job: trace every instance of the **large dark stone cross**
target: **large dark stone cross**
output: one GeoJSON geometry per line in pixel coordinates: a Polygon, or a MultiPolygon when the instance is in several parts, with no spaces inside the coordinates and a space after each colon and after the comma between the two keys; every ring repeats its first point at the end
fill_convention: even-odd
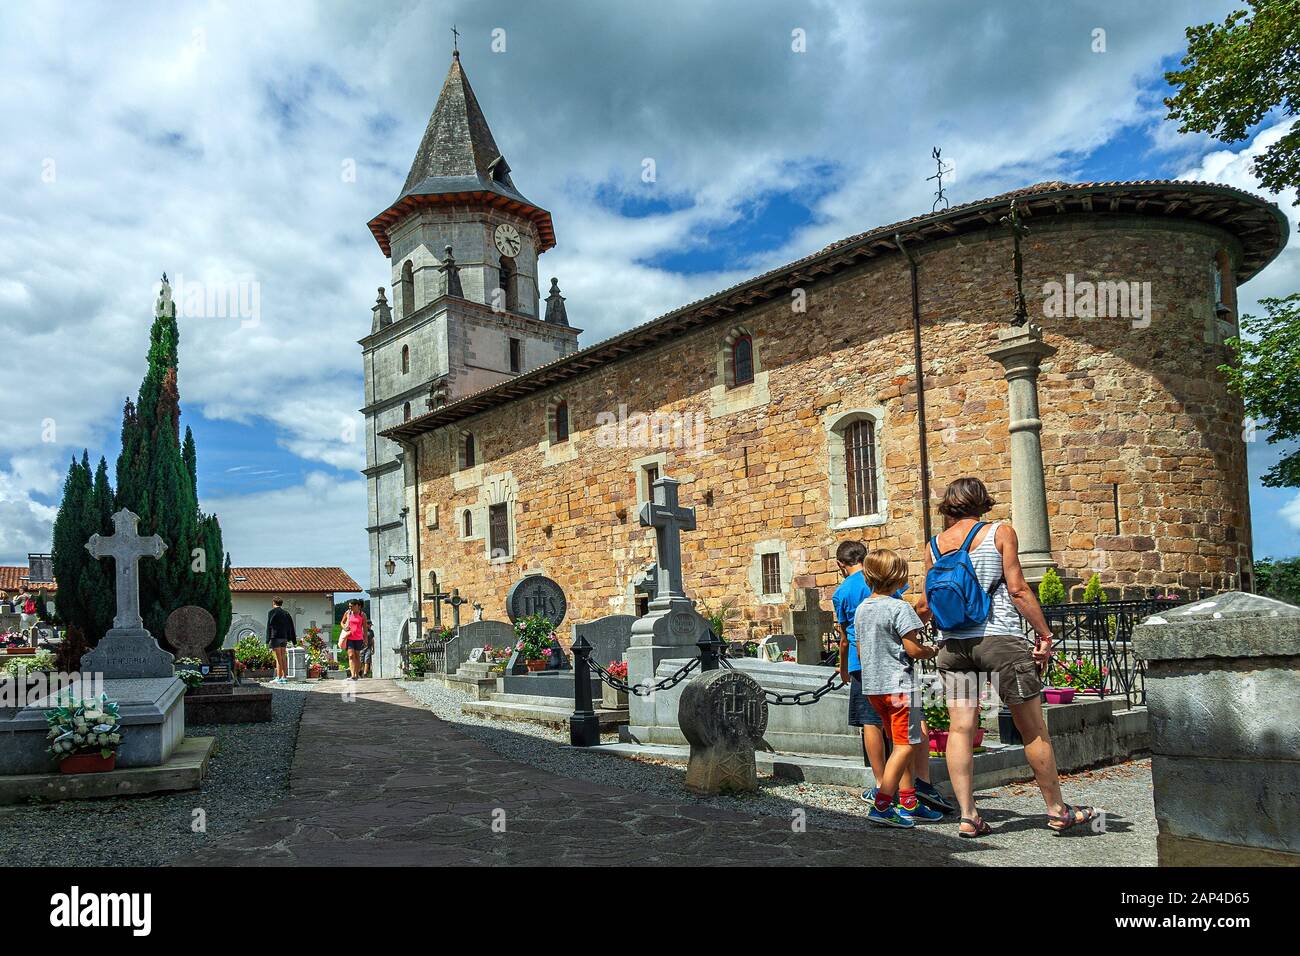
{"type": "Polygon", "coordinates": [[[643,504],[639,516],[641,526],[655,528],[659,572],[656,602],[661,603],[685,597],[682,575],[681,532],[695,530],[696,522],[694,509],[680,506],[678,500],[679,481],[665,476],[655,481],[652,488],[654,500],[643,504]]]}
{"type": "Polygon", "coordinates": [[[115,566],[116,588],[116,612],[113,623],[115,628],[130,629],[143,629],[143,622],[140,613],[138,567],[140,557],[160,558],[168,547],[158,535],[142,537],[137,533],[139,517],[125,508],[112,515],[114,534],[107,537],[93,534],[85,546],[89,553],[96,558],[113,557],[115,566]]]}

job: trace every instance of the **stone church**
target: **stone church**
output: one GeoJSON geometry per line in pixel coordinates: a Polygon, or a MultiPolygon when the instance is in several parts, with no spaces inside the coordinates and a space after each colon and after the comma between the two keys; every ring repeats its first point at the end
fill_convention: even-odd
{"type": "Polygon", "coordinates": [[[1022,243],[1028,313],[1056,354],[1044,361],[1038,384],[1051,559],[1069,584],[1099,572],[1112,597],[1251,587],[1250,523],[1242,407],[1216,370],[1236,329],[1236,288],[1270,263],[1287,240],[1287,220],[1274,205],[1228,186],[1172,181],[1040,184],[872,229],[582,349],[555,280],[541,301],[537,257],[557,243],[551,216],[518,191],[456,54],[402,192],[369,226],[391,265],[391,293],[381,288],[363,350],[367,431],[372,613],[379,638],[378,676],[391,676],[404,632],[414,638],[413,614],[432,621],[431,582],[481,605],[483,617],[503,620],[505,592],[524,573],[541,571],[564,586],[570,623],[644,609],[638,581],[654,556],[653,533],[636,519],[658,476],[678,479],[682,504],[696,508],[698,530],[682,536],[685,586],[707,609],[733,608],[727,638],[767,632],[815,586],[826,608],[837,580],[835,545],[851,536],[907,555],[919,580],[923,541],[941,527],[935,506],[948,480],[980,475],[1000,502],[992,517],[1012,519],[1006,371],[987,354],[1013,314],[1012,240],[1004,221],[1013,199],[1029,231],[1022,243]]]}

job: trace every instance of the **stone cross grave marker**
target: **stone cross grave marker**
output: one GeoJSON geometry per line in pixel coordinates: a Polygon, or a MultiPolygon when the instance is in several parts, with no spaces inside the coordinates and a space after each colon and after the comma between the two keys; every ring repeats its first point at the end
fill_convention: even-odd
{"type": "Polygon", "coordinates": [[[654,500],[643,504],[639,516],[641,526],[654,527],[656,534],[657,568],[657,592],[655,598],[656,604],[664,604],[685,597],[682,573],[681,532],[695,530],[696,524],[694,509],[680,506],[678,497],[679,481],[665,476],[656,480],[653,485],[654,500]]]}
{"type": "Polygon", "coordinates": [[[85,547],[94,558],[113,557],[115,566],[116,588],[116,613],[114,619],[114,628],[141,629],[143,625],[139,604],[138,560],[143,557],[159,558],[168,547],[158,535],[143,537],[138,534],[139,517],[125,508],[112,515],[114,534],[106,537],[98,534],[92,535],[85,547]]]}
{"type": "Polygon", "coordinates": [[[138,561],[142,557],[160,557],[167,545],[156,535],[143,539],[137,532],[139,517],[124,508],[112,516],[115,532],[112,536],[92,535],[85,547],[94,557],[114,557],[116,580],[116,610],[114,625],[94,649],[83,656],[81,666],[82,673],[98,673],[105,679],[122,679],[168,677],[174,679],[173,656],[161,648],[143,624],[139,609],[138,561]]]}
{"type": "Polygon", "coordinates": [[[820,590],[816,588],[802,588],[802,607],[789,609],[783,615],[783,627],[796,638],[796,663],[810,665],[821,665],[823,656],[823,634],[836,632],[834,614],[820,607],[820,590]]]}
{"type": "Polygon", "coordinates": [[[682,693],[679,703],[678,720],[681,731],[690,744],[690,755],[684,785],[691,792],[702,795],[715,795],[720,793],[756,791],[758,785],[755,760],[755,748],[762,743],[767,724],[767,702],[761,685],[752,677],[740,671],[723,669],[709,672],[692,678],[682,693]]]}
{"type": "Polygon", "coordinates": [[[164,634],[168,643],[175,651],[177,657],[196,659],[205,664],[209,661],[207,649],[216,637],[216,623],[212,615],[204,608],[191,605],[186,605],[176,609],[167,618],[164,629],[164,634]]]}

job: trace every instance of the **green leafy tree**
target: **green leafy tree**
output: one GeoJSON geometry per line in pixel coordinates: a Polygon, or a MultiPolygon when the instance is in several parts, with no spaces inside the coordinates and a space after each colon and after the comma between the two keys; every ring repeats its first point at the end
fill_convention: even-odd
{"type": "Polygon", "coordinates": [[[125,403],[122,428],[122,449],[117,464],[116,508],[128,508],[140,517],[140,534],[159,534],[169,547],[160,560],[140,562],[141,611],[146,626],[154,635],[162,635],[167,616],[178,607],[191,604],[206,608],[216,619],[218,640],[228,631],[231,616],[229,588],[222,534],[216,517],[200,512],[197,497],[197,449],[190,429],[181,440],[178,380],[178,329],[175,309],[165,277],[151,329],[146,372],[136,401],[125,403]]]}
{"type": "Polygon", "coordinates": [[[1103,603],[1108,602],[1108,596],[1102,586],[1099,574],[1094,573],[1087,582],[1082,597],[1083,603],[1094,603],[1099,601],[1103,603]]]}
{"type": "MultiPolygon", "coordinates": [[[[1170,119],[1180,122],[1179,131],[1206,133],[1225,143],[1240,142],[1275,108],[1288,118],[1300,112],[1300,0],[1250,0],[1248,9],[1235,10],[1220,24],[1210,23],[1186,28],[1187,52],[1181,61],[1182,69],[1167,72],[1164,77],[1178,91],[1164,100],[1170,119]]],[[[1255,160],[1254,171],[1263,186],[1274,193],[1295,187],[1300,198],[1300,126],[1294,126],[1255,160]]]]}
{"type": "MultiPolygon", "coordinates": [[[[1241,316],[1241,327],[1245,335],[1227,340],[1234,357],[1232,363],[1220,367],[1231,389],[1242,396],[1248,420],[1248,438],[1250,430],[1265,430],[1269,444],[1300,440],[1300,294],[1293,294],[1283,298],[1264,298],[1259,301],[1268,315],[1261,317],[1247,315],[1241,316]]],[[[1300,487],[1300,449],[1286,454],[1264,474],[1262,484],[1273,487],[1300,487]]]]}
{"type": "Polygon", "coordinates": [[[1054,568],[1049,567],[1046,571],[1043,578],[1038,587],[1038,597],[1041,605],[1048,606],[1064,603],[1066,599],[1066,591],[1062,581],[1054,568]]]}
{"type": "Polygon", "coordinates": [[[1257,593],[1300,606],[1300,557],[1278,560],[1263,558],[1255,561],[1254,566],[1257,593]]]}

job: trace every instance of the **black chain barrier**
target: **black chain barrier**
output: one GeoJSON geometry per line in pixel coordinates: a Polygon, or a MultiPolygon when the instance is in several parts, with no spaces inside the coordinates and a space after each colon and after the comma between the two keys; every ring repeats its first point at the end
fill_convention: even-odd
{"type": "MultiPolygon", "coordinates": [[[[764,688],[764,695],[769,705],[784,706],[790,705],[805,706],[815,703],[827,694],[843,688],[846,684],[839,680],[839,675],[836,673],[829,677],[824,685],[813,690],[799,692],[781,693],[764,688]]],[[[719,653],[719,664],[724,668],[734,670],[729,658],[727,650],[723,648],[719,653]]]]}
{"type": "Polygon", "coordinates": [[[632,685],[614,676],[593,660],[588,660],[588,664],[604,682],[616,690],[628,693],[638,697],[646,697],[655,692],[669,689],[684,679],[701,664],[701,659],[697,657],[689,660],[673,674],[651,685],[640,684],[632,685]]]}

